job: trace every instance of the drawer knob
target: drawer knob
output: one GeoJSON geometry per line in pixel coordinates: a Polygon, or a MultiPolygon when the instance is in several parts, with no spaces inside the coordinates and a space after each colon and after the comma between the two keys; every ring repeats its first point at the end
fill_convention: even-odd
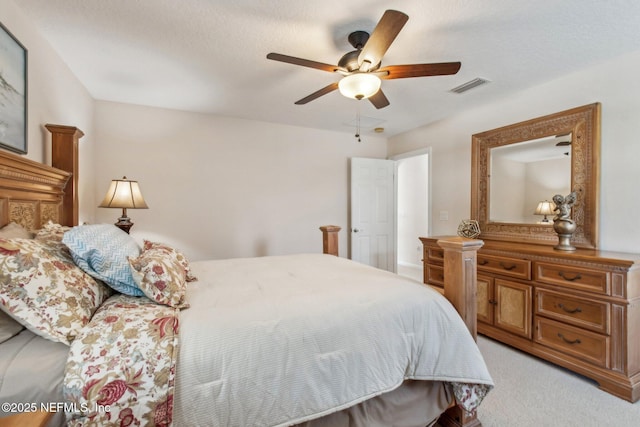
{"type": "Polygon", "coordinates": [[[570,309],[565,306],[561,303],[559,303],[558,306],[560,308],[566,312],[570,314],[577,313],[581,313],[582,311],[580,307],[576,307],[575,309],[570,309]]]}
{"type": "Polygon", "coordinates": [[[514,264],[508,265],[508,266],[503,263],[504,262],[500,262],[500,266],[504,269],[508,271],[510,271],[516,268],[516,265],[514,264]]]}
{"type": "Polygon", "coordinates": [[[559,271],[559,276],[568,281],[573,281],[581,279],[581,275],[579,273],[572,277],[568,277],[563,271],[559,271]]]}
{"type": "Polygon", "coordinates": [[[581,339],[569,340],[562,335],[564,334],[558,333],[558,337],[562,339],[565,342],[572,345],[575,344],[579,344],[581,343],[581,339]]]}
{"type": "Polygon", "coordinates": [[[489,263],[490,262],[485,259],[484,259],[482,260],[477,264],[481,265],[485,265],[489,263]]]}

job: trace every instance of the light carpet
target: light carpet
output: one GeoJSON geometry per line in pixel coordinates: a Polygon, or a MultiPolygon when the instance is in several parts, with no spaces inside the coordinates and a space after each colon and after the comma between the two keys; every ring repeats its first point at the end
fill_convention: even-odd
{"type": "Polygon", "coordinates": [[[559,426],[602,427],[606,426],[625,427],[640,427],[640,401],[634,404],[625,401],[599,389],[596,383],[586,378],[497,342],[483,336],[478,336],[478,343],[496,386],[487,396],[479,408],[479,419],[484,427],[498,427],[559,426]]]}

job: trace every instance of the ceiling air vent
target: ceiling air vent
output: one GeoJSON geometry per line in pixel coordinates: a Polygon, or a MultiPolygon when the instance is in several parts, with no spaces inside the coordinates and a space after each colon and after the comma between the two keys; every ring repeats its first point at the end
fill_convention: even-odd
{"type": "Polygon", "coordinates": [[[450,92],[452,92],[460,94],[479,86],[490,82],[491,81],[481,78],[476,78],[472,80],[471,80],[456,87],[450,90],[450,92]]]}

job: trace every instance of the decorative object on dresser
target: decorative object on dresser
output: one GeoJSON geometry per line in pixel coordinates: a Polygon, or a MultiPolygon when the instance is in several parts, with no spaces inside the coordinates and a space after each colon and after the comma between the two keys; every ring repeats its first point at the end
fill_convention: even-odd
{"type": "Polygon", "coordinates": [[[479,236],[481,232],[477,220],[462,220],[458,227],[457,234],[461,237],[471,238],[475,238],[479,236]]]}
{"type": "Polygon", "coordinates": [[[572,206],[576,203],[577,197],[576,192],[572,192],[565,197],[559,194],[555,195],[552,200],[554,201],[555,207],[554,211],[558,212],[554,219],[554,223],[553,227],[558,235],[559,241],[557,245],[554,248],[558,250],[572,251],[576,249],[575,247],[571,245],[571,238],[576,229],[576,223],[571,219],[570,214],[572,206]]]}
{"type": "Polygon", "coordinates": [[[547,217],[547,215],[552,215],[554,211],[554,207],[552,203],[546,200],[540,202],[536,208],[534,212],[535,215],[542,215],[545,217],[539,222],[542,224],[551,224],[551,221],[547,217]]]}
{"type": "Polygon", "coordinates": [[[138,182],[127,179],[125,175],[122,179],[116,179],[112,181],[104,199],[99,206],[105,208],[122,208],[122,215],[115,224],[119,228],[128,233],[133,224],[127,214],[127,209],[147,209],[148,207],[142,195],[138,182]]]}

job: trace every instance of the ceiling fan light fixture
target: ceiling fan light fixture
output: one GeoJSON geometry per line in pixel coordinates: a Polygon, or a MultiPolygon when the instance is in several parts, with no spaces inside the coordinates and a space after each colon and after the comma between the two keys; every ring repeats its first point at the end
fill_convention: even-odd
{"type": "Polygon", "coordinates": [[[381,86],[381,80],[377,75],[369,73],[354,73],[342,78],[338,83],[339,91],[343,96],[354,99],[366,99],[378,92],[381,86]]]}

